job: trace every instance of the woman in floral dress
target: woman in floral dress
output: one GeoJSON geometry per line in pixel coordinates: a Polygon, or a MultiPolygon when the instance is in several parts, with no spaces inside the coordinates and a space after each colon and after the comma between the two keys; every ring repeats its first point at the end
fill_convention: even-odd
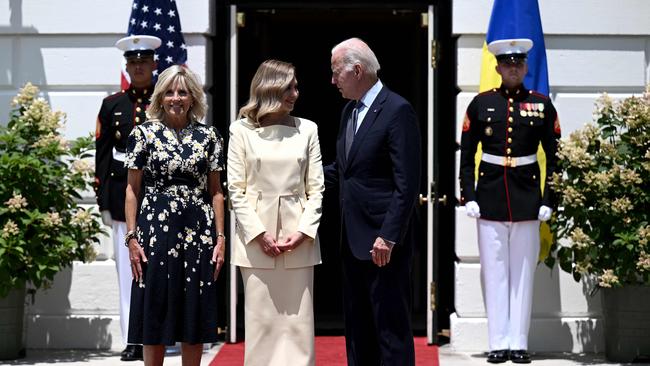
{"type": "Polygon", "coordinates": [[[165,346],[181,342],[183,365],[200,365],[202,343],[216,342],[216,280],[224,260],[225,247],[223,194],[220,183],[220,172],[224,166],[223,141],[216,130],[197,122],[204,118],[207,108],[203,91],[196,75],[184,66],[172,66],[161,73],[152,96],[152,102],[147,112],[148,122],[134,128],[128,140],[125,164],[129,169],[125,211],[128,231],[124,242],[129,248],[133,277],[128,343],[144,344],[144,365],[163,365],[165,346]],[[136,216],[139,199],[142,199],[139,212],[136,216]]]}

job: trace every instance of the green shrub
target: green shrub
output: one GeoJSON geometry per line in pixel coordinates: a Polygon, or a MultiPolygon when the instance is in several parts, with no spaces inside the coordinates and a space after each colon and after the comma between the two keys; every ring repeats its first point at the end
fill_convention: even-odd
{"type": "Polygon", "coordinates": [[[89,189],[94,173],[91,150],[94,150],[94,142],[91,136],[79,138],[73,141],[66,141],[60,131],[65,121],[65,114],[59,111],[54,112],[45,100],[37,97],[39,89],[28,83],[12,101],[14,109],[6,126],[0,127],[0,297],[4,297],[11,289],[22,286],[27,282],[36,288],[47,286],[56,273],[76,260],[86,261],[93,260],[95,256],[93,245],[98,242],[98,235],[102,232],[96,212],[82,208],[80,192],[89,189]]]}
{"type": "Polygon", "coordinates": [[[596,277],[600,287],[617,287],[627,284],[650,284],[650,184],[650,93],[646,92],[641,97],[635,96],[614,102],[606,93],[596,103],[595,121],[576,131],[560,144],[558,154],[562,174],[553,175],[552,183],[559,196],[560,208],[552,224],[558,239],[566,238],[569,244],[555,246],[554,257],[549,258],[547,263],[552,265],[556,259],[562,269],[572,274],[577,281],[584,276],[596,277]]]}

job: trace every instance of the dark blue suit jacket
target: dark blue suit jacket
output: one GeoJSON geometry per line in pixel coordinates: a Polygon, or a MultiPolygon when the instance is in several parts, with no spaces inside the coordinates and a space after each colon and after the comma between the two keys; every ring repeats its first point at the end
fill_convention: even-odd
{"type": "Polygon", "coordinates": [[[410,238],[406,239],[419,188],[421,155],[419,126],[414,110],[405,99],[383,86],[367,113],[357,132],[348,157],[345,156],[345,133],[355,102],[351,100],[343,110],[337,142],[337,156],[335,162],[325,167],[326,185],[330,187],[338,185],[342,222],[350,249],[356,258],[364,260],[371,260],[370,251],[377,237],[394,242],[398,245],[412,245],[410,238]]]}

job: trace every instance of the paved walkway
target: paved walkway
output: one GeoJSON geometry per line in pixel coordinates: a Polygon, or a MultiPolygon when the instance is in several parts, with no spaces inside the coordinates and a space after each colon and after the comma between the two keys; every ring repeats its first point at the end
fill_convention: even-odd
{"type": "MultiPolygon", "coordinates": [[[[533,361],[530,365],[539,366],[611,366],[615,365],[622,366],[650,366],[650,363],[640,363],[626,364],[607,362],[602,354],[583,354],[561,353],[533,353],[532,356],[533,361]]],[[[439,356],[440,366],[480,366],[493,365],[486,362],[484,353],[457,353],[452,351],[448,345],[439,348],[439,356]]],[[[516,364],[508,362],[500,365],[508,366],[516,364]]]]}
{"type": "MultiPolygon", "coordinates": [[[[103,351],[57,350],[28,350],[26,358],[12,361],[0,361],[0,365],[23,365],[46,366],[54,364],[61,366],[83,366],[91,365],[95,366],[128,365],[136,366],[143,364],[139,362],[120,362],[119,357],[119,352],[103,351]]],[[[565,353],[561,354],[555,353],[542,353],[533,355],[532,365],[543,366],[650,366],[650,363],[619,364],[606,362],[603,355],[585,354],[587,355],[565,353]]],[[[485,355],[480,353],[455,353],[447,346],[441,346],[440,353],[440,366],[486,366],[485,355]]],[[[201,365],[207,366],[217,353],[222,344],[218,344],[204,352],[201,365]]],[[[175,355],[166,357],[165,366],[181,366],[181,356],[175,355]]],[[[505,363],[504,366],[514,365],[511,363],[505,363]]]]}

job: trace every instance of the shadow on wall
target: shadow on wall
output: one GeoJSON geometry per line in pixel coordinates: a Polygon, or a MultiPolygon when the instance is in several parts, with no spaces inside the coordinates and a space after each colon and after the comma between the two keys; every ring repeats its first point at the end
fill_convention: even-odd
{"type": "Polygon", "coordinates": [[[600,305],[600,297],[591,295],[595,283],[587,281],[575,282],[570,275],[561,271],[557,265],[551,269],[539,263],[535,278],[535,288],[533,302],[533,319],[530,331],[530,349],[535,351],[572,352],[600,352],[604,351],[603,342],[603,334],[600,305]]]}
{"type": "Polygon", "coordinates": [[[37,291],[33,300],[28,298],[25,323],[27,338],[26,342],[27,348],[35,349],[86,349],[101,350],[110,349],[113,345],[113,333],[119,331],[117,291],[113,265],[91,265],[75,262],[73,268],[67,268],[58,273],[55,277],[51,288],[37,291]]]}
{"type": "MultiPolygon", "coordinates": [[[[10,21],[9,26],[0,27],[0,44],[3,50],[11,50],[0,55],[0,124],[6,125],[11,108],[10,104],[12,99],[26,82],[30,81],[41,88],[47,84],[44,68],[41,48],[30,47],[31,35],[38,34],[38,30],[32,26],[23,26],[22,0],[9,0],[10,21]]],[[[46,99],[50,102],[49,98],[45,95],[46,99]]]]}
{"type": "Polygon", "coordinates": [[[108,329],[111,322],[111,318],[103,318],[97,317],[93,318],[68,316],[55,317],[44,315],[35,315],[27,319],[27,326],[29,330],[28,348],[35,348],[60,349],[97,349],[106,350],[110,349],[113,342],[112,337],[108,329]]]}
{"type": "Polygon", "coordinates": [[[579,322],[576,335],[578,342],[583,344],[583,349],[592,350],[597,353],[604,352],[604,325],[602,315],[602,309],[600,292],[593,290],[597,288],[597,281],[593,278],[589,280],[583,278],[581,282],[582,288],[582,293],[585,298],[587,303],[588,315],[598,320],[584,320],[579,322]]]}

